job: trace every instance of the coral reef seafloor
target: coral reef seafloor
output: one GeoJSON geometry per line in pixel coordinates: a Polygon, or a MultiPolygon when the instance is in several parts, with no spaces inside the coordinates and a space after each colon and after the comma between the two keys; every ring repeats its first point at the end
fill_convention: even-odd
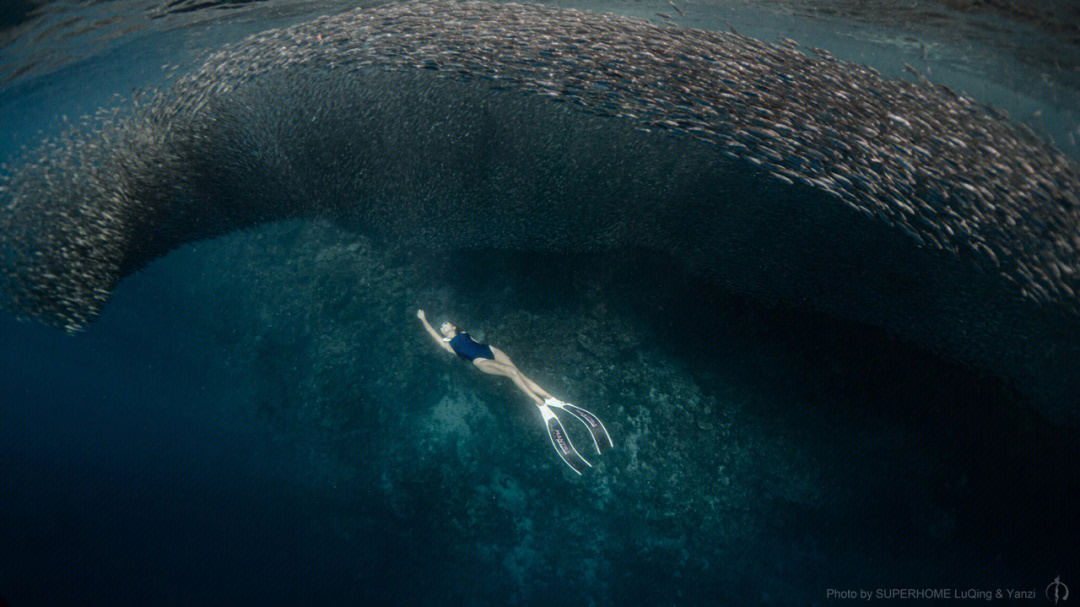
{"type": "Polygon", "coordinates": [[[877,329],[835,321],[809,311],[765,308],[700,282],[667,260],[632,250],[585,256],[498,252],[440,253],[382,245],[323,222],[278,223],[181,248],[122,283],[93,334],[151,326],[164,335],[185,335],[166,347],[199,359],[235,383],[224,418],[271,429],[279,442],[305,457],[298,482],[353,493],[340,513],[311,512],[332,542],[347,546],[340,568],[366,585],[366,598],[400,602],[490,604],[547,602],[554,594],[576,604],[639,604],[784,603],[797,596],[821,597],[829,581],[876,583],[916,580],[921,584],[1029,579],[1069,550],[1076,523],[1063,515],[1079,475],[1061,461],[1077,461],[1076,439],[1033,413],[1016,390],[990,374],[940,360],[877,329]],[[507,352],[522,371],[557,396],[590,409],[606,423],[617,447],[598,458],[584,431],[568,419],[570,436],[595,467],[579,478],[555,456],[534,406],[505,379],[487,376],[434,345],[414,316],[422,306],[435,326],[447,318],[507,352]]]}

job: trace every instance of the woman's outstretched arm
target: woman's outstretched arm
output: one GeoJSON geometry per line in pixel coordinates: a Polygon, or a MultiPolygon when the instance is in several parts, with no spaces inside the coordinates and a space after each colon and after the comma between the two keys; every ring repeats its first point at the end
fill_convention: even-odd
{"type": "Polygon", "coordinates": [[[453,353],[453,349],[434,329],[427,320],[423,309],[418,309],[417,316],[421,321],[426,330],[436,342],[439,345],[448,352],[453,353]]]}

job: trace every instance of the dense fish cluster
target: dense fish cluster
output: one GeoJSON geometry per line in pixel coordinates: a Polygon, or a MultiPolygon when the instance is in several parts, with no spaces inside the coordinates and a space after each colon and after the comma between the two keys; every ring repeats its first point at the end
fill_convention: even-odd
{"type": "MultiPolygon", "coordinates": [[[[210,55],[198,69],[176,80],[172,86],[57,139],[5,171],[0,201],[0,268],[4,289],[14,310],[75,331],[93,318],[121,277],[178,244],[255,223],[315,211],[273,199],[273,181],[244,177],[244,166],[207,165],[203,147],[244,147],[244,132],[216,133],[224,115],[251,101],[241,93],[248,83],[292,72],[350,74],[366,70],[421,71],[506,92],[542,97],[649,132],[702,142],[783,186],[809,188],[905,234],[915,246],[938,250],[999,274],[1028,299],[1080,314],[1080,170],[1062,154],[1004,116],[942,86],[884,78],[871,68],[840,61],[821,49],[802,50],[793,40],[770,45],[738,34],[656,26],[644,20],[536,5],[434,2],[405,4],[346,13],[260,34],[210,55]],[[249,192],[266,187],[267,207],[240,216],[222,211],[221,190],[230,183],[250,183],[249,192]],[[218,183],[211,197],[207,182],[218,183]]],[[[251,154],[275,154],[275,149],[258,149],[251,154]]]]}

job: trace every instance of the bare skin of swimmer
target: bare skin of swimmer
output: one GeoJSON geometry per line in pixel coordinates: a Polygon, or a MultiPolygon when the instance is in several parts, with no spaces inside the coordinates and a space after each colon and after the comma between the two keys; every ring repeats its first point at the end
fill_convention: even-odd
{"type": "MultiPolygon", "coordinates": [[[[539,406],[544,405],[545,399],[553,398],[551,394],[544,390],[528,377],[524,376],[505,353],[493,346],[489,346],[496,360],[484,358],[476,358],[472,363],[484,373],[504,376],[510,378],[516,386],[539,406]]],[[[435,330],[427,320],[424,312],[421,308],[417,313],[426,330],[441,347],[450,353],[454,353],[453,349],[435,330]]],[[[442,335],[449,339],[454,337],[458,333],[452,323],[446,322],[440,328],[442,335]]]]}

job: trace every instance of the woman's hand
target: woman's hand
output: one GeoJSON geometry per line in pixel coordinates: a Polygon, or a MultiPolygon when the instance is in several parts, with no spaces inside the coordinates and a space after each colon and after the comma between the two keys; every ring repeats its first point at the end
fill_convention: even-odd
{"type": "Polygon", "coordinates": [[[418,309],[416,315],[421,321],[425,330],[427,331],[440,347],[451,353],[455,353],[452,348],[435,330],[427,321],[423,309],[418,309]]]}

